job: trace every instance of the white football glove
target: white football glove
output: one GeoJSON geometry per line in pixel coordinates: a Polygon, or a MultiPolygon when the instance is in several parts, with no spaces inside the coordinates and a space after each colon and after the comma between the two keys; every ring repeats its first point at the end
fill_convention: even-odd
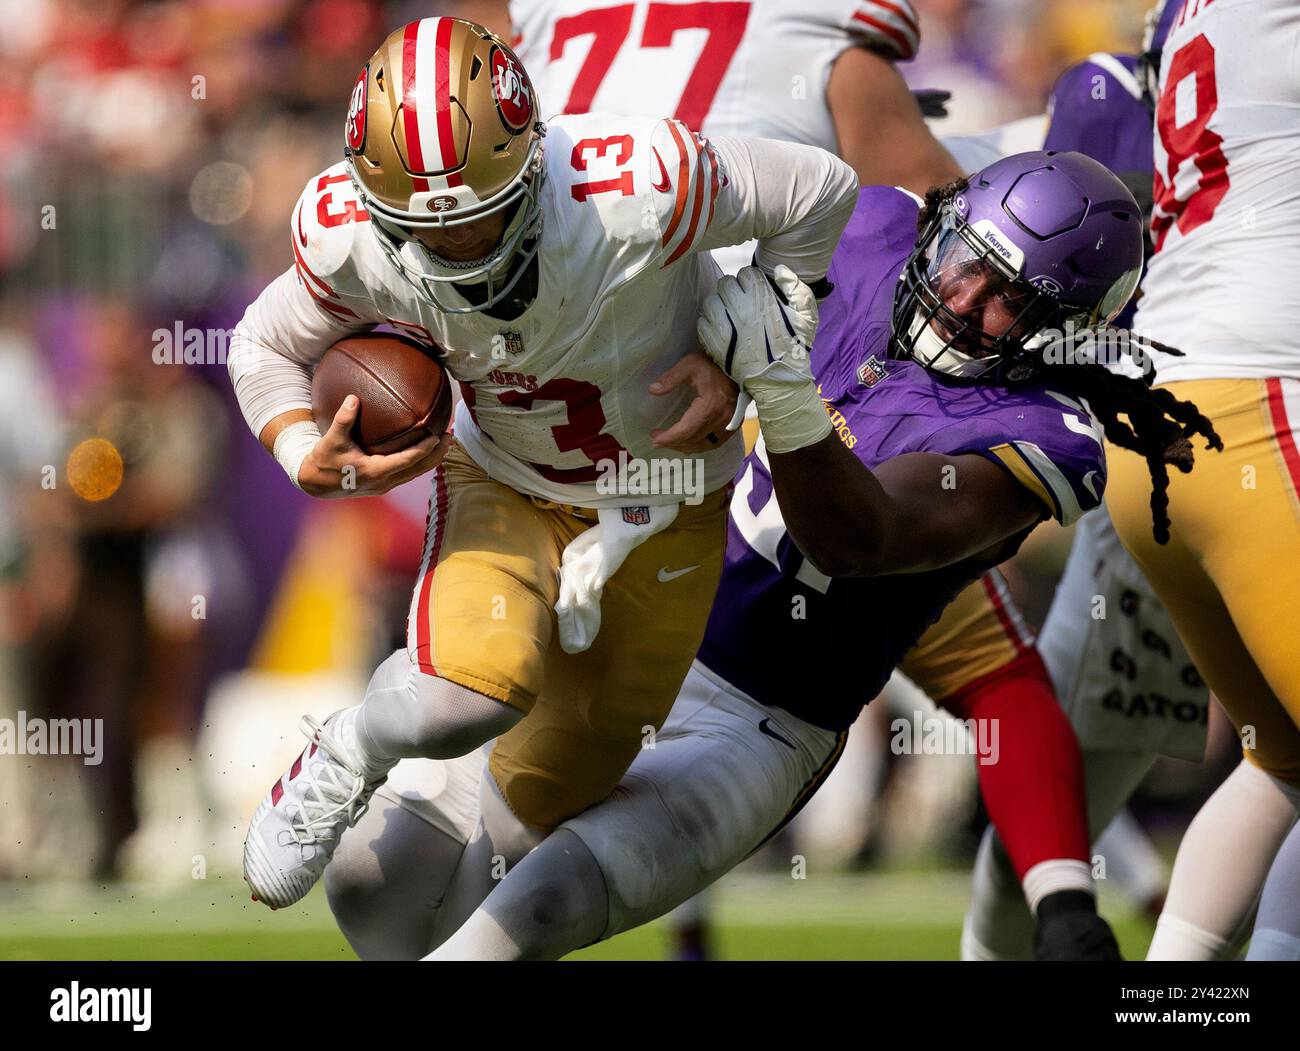
{"type": "Polygon", "coordinates": [[[809,357],[818,320],[818,307],[812,290],[784,265],[776,267],[774,282],[755,266],[744,267],[736,277],[724,276],[704,303],[696,330],[710,358],[753,398],[767,448],[773,452],[790,452],[822,440],[832,429],[814,380],[809,357]]]}

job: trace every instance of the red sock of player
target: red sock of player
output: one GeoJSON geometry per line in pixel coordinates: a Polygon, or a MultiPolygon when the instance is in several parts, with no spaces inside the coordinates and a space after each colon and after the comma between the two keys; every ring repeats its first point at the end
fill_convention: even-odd
{"type": "Polygon", "coordinates": [[[977,762],[980,786],[986,808],[1033,908],[1045,894],[1064,889],[1091,889],[1084,775],[1080,748],[1068,720],[1056,700],[1048,673],[1036,650],[1030,649],[941,702],[955,717],[991,723],[983,732],[985,742],[996,742],[995,762],[977,762]],[[1027,872],[1048,861],[1066,862],[1038,870],[1026,883],[1027,872]]]}

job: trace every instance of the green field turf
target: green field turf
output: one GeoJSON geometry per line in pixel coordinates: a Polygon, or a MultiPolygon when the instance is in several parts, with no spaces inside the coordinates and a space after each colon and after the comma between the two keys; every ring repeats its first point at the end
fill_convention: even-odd
{"type": "MultiPolygon", "coordinates": [[[[296,908],[274,913],[250,902],[243,881],[230,876],[207,879],[181,890],[159,893],[138,886],[24,888],[0,884],[0,959],[191,960],[355,959],[333,924],[319,887],[296,908]]],[[[714,892],[719,958],[759,960],[956,959],[961,921],[968,893],[968,876],[960,871],[911,870],[852,875],[813,875],[804,881],[762,873],[732,874],[714,892]]],[[[574,960],[659,960],[670,952],[669,932],[661,921],[571,955],[574,960]]],[[[1150,937],[1150,926],[1104,892],[1102,898],[1126,958],[1141,959],[1150,937]]]]}

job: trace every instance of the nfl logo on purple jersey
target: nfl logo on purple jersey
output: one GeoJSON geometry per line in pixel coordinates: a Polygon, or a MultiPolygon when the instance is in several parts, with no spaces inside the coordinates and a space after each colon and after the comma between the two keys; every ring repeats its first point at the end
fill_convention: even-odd
{"type": "Polygon", "coordinates": [[[650,510],[648,506],[639,506],[637,507],[626,507],[622,509],[622,516],[625,523],[635,526],[640,526],[649,525],[650,521],[650,510]]]}
{"type": "Polygon", "coordinates": [[[873,355],[862,362],[857,371],[857,379],[863,386],[871,388],[888,377],[887,368],[873,355]]]}

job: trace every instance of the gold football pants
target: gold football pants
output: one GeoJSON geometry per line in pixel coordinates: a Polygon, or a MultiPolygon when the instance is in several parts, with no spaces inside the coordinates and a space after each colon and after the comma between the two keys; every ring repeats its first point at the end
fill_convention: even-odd
{"type": "Polygon", "coordinates": [[[1169,383],[1165,388],[1181,399],[1192,401],[1211,420],[1224,442],[1224,452],[1205,451],[1197,439],[1194,470],[1186,476],[1173,470],[1169,491],[1171,541],[1162,547],[1153,540],[1150,507],[1151,484],[1145,461],[1131,453],[1108,446],[1109,478],[1106,498],[1117,532],[1164,602],[1198,669],[1242,733],[1245,756],[1270,775],[1300,787],[1300,662],[1296,652],[1300,629],[1300,463],[1294,427],[1300,416],[1300,380],[1196,380],[1169,383]]]}
{"type": "Polygon", "coordinates": [[[595,512],[532,499],[492,479],[455,443],[435,476],[422,567],[414,590],[408,626],[408,649],[424,674],[439,676],[520,710],[526,717],[496,741],[488,766],[508,804],[524,822],[548,829],[606,797],[667,716],[699,646],[722,569],[728,490],[710,493],[700,505],[683,505],[674,523],[636,547],[603,589],[601,627],[591,648],[569,655],[560,648],[554,610],[562,551],[569,542],[596,522],[595,512]]]}

